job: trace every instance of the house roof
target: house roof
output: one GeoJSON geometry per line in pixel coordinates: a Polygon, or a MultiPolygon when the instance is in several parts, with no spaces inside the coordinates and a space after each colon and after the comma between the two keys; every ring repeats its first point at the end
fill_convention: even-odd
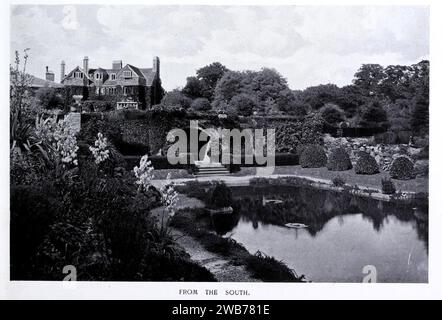
{"type": "MultiPolygon", "coordinates": [[[[134,71],[137,76],[146,80],[146,86],[152,86],[153,82],[155,78],[155,73],[152,68],[139,68],[134,66],[130,64],[126,64],[123,68],[119,69],[107,69],[99,67],[100,68],[90,68],[88,71],[87,78],[93,82],[93,73],[98,70],[108,74],[109,75],[113,73],[117,74],[127,67],[134,71]]],[[[112,80],[110,77],[104,81],[103,85],[111,86],[118,85],[118,80],[112,80]]],[[[84,73],[83,69],[78,66],[72,70],[68,75],[66,75],[64,79],[70,76],[74,72],[78,70],[84,73]]]]}
{"type": "Polygon", "coordinates": [[[61,84],[51,81],[50,81],[33,76],[32,77],[32,81],[30,85],[33,88],[49,87],[54,88],[61,88],[65,86],[61,84]]]}

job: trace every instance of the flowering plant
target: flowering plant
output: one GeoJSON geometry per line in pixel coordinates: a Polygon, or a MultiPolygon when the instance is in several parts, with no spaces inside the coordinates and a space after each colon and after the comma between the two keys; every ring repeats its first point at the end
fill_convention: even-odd
{"type": "Polygon", "coordinates": [[[170,179],[170,174],[169,172],[166,179],[166,183],[160,190],[163,199],[163,203],[167,212],[169,213],[169,217],[173,217],[175,213],[176,209],[176,206],[178,198],[178,194],[175,189],[173,182],[170,179]]]}
{"type": "Polygon", "coordinates": [[[63,166],[74,165],[74,166],[78,165],[77,154],[78,149],[77,142],[75,135],[68,124],[62,120],[57,122],[56,117],[52,117],[45,120],[37,117],[35,131],[35,135],[41,150],[46,149],[47,156],[55,163],[61,162],[63,166]]]}
{"type": "Polygon", "coordinates": [[[150,160],[148,160],[148,157],[149,156],[145,155],[141,158],[139,167],[135,166],[133,170],[135,175],[137,179],[136,183],[141,187],[139,188],[144,188],[144,190],[148,190],[149,187],[154,176],[153,171],[154,169],[152,165],[150,160]]]}
{"type": "Polygon", "coordinates": [[[89,149],[94,157],[96,165],[97,164],[99,164],[103,162],[107,159],[109,158],[109,152],[107,140],[100,131],[97,136],[98,136],[98,139],[94,142],[95,147],[91,146],[90,145],[89,149]]]}

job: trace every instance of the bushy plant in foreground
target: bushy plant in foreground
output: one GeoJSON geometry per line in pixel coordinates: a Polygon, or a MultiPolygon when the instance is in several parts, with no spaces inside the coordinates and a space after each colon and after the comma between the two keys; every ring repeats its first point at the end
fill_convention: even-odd
{"type": "Polygon", "coordinates": [[[379,167],[374,157],[365,152],[359,152],[359,157],[356,163],[355,168],[355,173],[358,174],[365,174],[370,175],[375,174],[379,172],[379,167]]]}
{"type": "Polygon", "coordinates": [[[390,176],[395,179],[403,180],[407,180],[415,178],[414,177],[414,164],[408,157],[402,156],[397,158],[393,161],[390,171],[390,176]]]}
{"type": "Polygon", "coordinates": [[[318,145],[308,145],[304,147],[299,160],[301,167],[306,168],[317,168],[326,166],[327,162],[327,157],[322,147],[318,145]]]}
{"type": "Polygon", "coordinates": [[[51,117],[46,119],[40,118],[36,118],[35,129],[35,136],[36,144],[38,144],[41,151],[47,159],[56,165],[60,163],[64,166],[74,166],[78,165],[77,154],[78,149],[76,137],[73,131],[65,121],[57,121],[56,117],[51,117]]]}
{"type": "Polygon", "coordinates": [[[349,156],[344,148],[340,147],[339,147],[332,150],[330,155],[328,158],[327,166],[328,170],[335,171],[343,171],[347,170],[352,169],[352,165],[349,156]]]}

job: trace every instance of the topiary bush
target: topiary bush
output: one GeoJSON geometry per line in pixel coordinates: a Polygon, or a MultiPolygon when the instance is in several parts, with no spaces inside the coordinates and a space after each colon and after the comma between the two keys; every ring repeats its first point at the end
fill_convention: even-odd
{"type": "Polygon", "coordinates": [[[232,205],[232,195],[231,190],[227,187],[225,183],[221,182],[222,183],[218,183],[212,191],[208,204],[210,208],[223,208],[228,207],[232,205]]]}
{"type": "Polygon", "coordinates": [[[327,157],[322,147],[318,145],[306,145],[306,146],[302,148],[302,152],[299,160],[301,167],[306,168],[317,168],[326,166],[327,162],[327,157]]]}
{"type": "Polygon", "coordinates": [[[393,194],[396,192],[396,188],[394,184],[391,179],[386,178],[381,180],[382,186],[382,193],[385,194],[393,194]]]}
{"type": "Polygon", "coordinates": [[[355,168],[355,173],[358,174],[367,174],[369,175],[379,173],[379,167],[376,161],[372,156],[365,152],[360,152],[359,154],[359,158],[356,163],[355,168]]]}
{"type": "Polygon", "coordinates": [[[346,183],[346,182],[342,177],[338,176],[334,178],[333,178],[332,182],[334,186],[339,187],[344,187],[346,183]]]}
{"type": "Polygon", "coordinates": [[[352,165],[349,156],[344,148],[339,147],[332,150],[330,155],[328,159],[327,166],[328,170],[335,171],[343,171],[347,170],[352,169],[352,165]]]}
{"type": "Polygon", "coordinates": [[[397,158],[393,161],[390,171],[390,176],[395,179],[403,180],[407,180],[415,178],[414,173],[414,165],[412,161],[407,157],[402,156],[397,158]]]}

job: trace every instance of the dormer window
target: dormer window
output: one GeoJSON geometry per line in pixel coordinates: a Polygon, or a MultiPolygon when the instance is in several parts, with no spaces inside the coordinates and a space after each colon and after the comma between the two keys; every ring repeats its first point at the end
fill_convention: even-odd
{"type": "Polygon", "coordinates": [[[123,74],[124,78],[132,78],[132,71],[123,71],[123,74]]]}

